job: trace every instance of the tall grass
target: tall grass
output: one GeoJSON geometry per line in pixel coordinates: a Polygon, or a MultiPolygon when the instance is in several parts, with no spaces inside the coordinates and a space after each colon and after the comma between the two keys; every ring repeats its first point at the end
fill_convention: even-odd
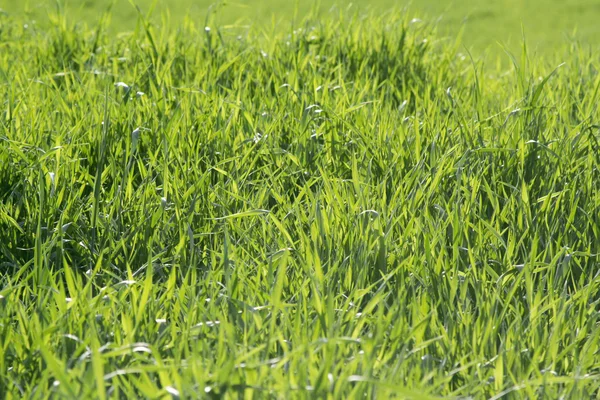
{"type": "Polygon", "coordinates": [[[382,16],[339,13],[306,19],[289,30],[202,26],[189,21],[180,26],[149,24],[141,15],[131,32],[109,37],[101,24],[92,30],[57,16],[51,29],[40,30],[4,16],[0,26],[0,391],[6,397],[164,397],[349,398],[362,396],[388,398],[476,397],[581,398],[598,395],[600,386],[598,254],[600,250],[599,58],[573,43],[560,59],[529,60],[525,49],[508,72],[490,67],[431,35],[431,28],[398,12],[382,16]]]}

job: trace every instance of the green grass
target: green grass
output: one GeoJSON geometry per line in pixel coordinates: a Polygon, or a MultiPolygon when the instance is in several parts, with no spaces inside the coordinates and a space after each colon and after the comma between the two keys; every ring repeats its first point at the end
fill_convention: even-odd
{"type": "Polygon", "coordinates": [[[3,16],[0,25],[0,392],[6,398],[235,398],[434,398],[438,397],[511,398],[588,398],[600,394],[600,263],[599,56],[574,43],[541,60],[521,53],[508,71],[473,61],[447,40],[437,40],[426,24],[411,24],[406,14],[390,12],[383,16],[338,13],[309,17],[288,30],[220,26],[216,21],[154,25],[135,18],[126,34],[107,33],[103,25],[88,29],[58,16],[49,28],[26,29],[22,19],[3,16]]]}
{"type": "MultiPolygon", "coordinates": [[[[430,0],[360,0],[352,2],[345,0],[311,0],[307,1],[257,0],[235,0],[231,1],[203,0],[137,0],[132,3],[138,4],[145,13],[153,9],[155,17],[166,11],[170,16],[169,24],[180,25],[186,15],[201,24],[206,17],[208,10],[216,11],[221,25],[237,24],[244,25],[270,26],[274,20],[278,25],[284,25],[296,15],[303,17],[316,7],[324,12],[334,7],[342,9],[350,8],[362,12],[368,9],[379,14],[385,13],[400,6],[409,8],[411,16],[437,22],[441,36],[455,37],[462,30],[464,45],[478,55],[488,52],[490,59],[504,58],[503,45],[514,51],[518,50],[524,34],[530,46],[530,53],[552,54],[558,45],[573,37],[598,49],[597,39],[600,35],[600,5],[597,0],[454,0],[450,1],[430,0]]],[[[88,0],[84,1],[66,0],[9,0],[1,7],[12,15],[23,16],[35,20],[38,25],[46,26],[48,15],[56,12],[57,6],[75,20],[95,26],[102,13],[111,5],[113,11],[109,28],[116,32],[132,30],[138,15],[130,0],[88,0]]]]}

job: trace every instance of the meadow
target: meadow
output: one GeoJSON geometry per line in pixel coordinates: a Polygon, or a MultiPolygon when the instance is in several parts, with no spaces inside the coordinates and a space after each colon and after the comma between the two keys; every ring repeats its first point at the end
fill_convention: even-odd
{"type": "Polygon", "coordinates": [[[58,12],[35,28],[24,15],[0,14],[0,398],[491,398],[590,398],[600,396],[600,131],[598,54],[579,42],[564,42],[542,57],[531,55],[526,45],[506,54],[511,66],[490,65],[466,52],[460,41],[437,37],[434,25],[400,10],[383,13],[338,10],[307,12],[283,29],[278,25],[224,25],[219,14],[209,13],[201,22],[188,17],[173,25],[164,14],[130,16],[128,30],[115,33],[108,24],[117,14],[98,14],[95,26],[58,12]]]}
{"type": "Polygon", "coordinates": [[[460,34],[462,38],[461,46],[475,52],[478,57],[486,54],[490,63],[505,62],[504,46],[516,52],[525,38],[529,44],[531,54],[550,55],[567,40],[574,39],[597,46],[597,39],[600,34],[600,4],[595,0],[456,0],[449,1],[433,0],[359,0],[355,1],[341,0],[289,0],[236,0],[232,1],[204,0],[89,0],[82,1],[65,0],[5,0],[0,6],[8,14],[20,17],[33,26],[32,21],[47,28],[48,15],[58,12],[69,15],[73,22],[95,26],[107,9],[111,9],[108,31],[119,32],[133,30],[137,20],[137,11],[132,3],[136,4],[155,24],[181,25],[187,17],[200,26],[208,15],[217,12],[216,23],[222,26],[236,25],[241,26],[256,25],[268,28],[276,24],[280,30],[289,30],[289,23],[294,19],[299,21],[311,14],[324,14],[334,9],[347,10],[351,12],[383,14],[407,9],[412,17],[435,23],[438,28],[438,38],[445,38],[453,41],[460,34]],[[169,15],[167,20],[161,19],[164,14],[169,15]]]}

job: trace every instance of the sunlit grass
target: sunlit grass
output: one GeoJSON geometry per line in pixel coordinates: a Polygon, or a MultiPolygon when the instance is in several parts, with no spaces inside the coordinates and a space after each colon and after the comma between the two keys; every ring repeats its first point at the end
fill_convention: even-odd
{"type": "Polygon", "coordinates": [[[426,23],[413,23],[404,13],[389,13],[384,17],[345,13],[308,18],[288,32],[221,27],[212,23],[154,26],[141,18],[132,22],[131,34],[106,35],[102,25],[88,31],[59,16],[51,29],[24,28],[22,21],[1,17],[0,48],[0,392],[8,397],[163,397],[350,398],[362,396],[388,398],[466,397],[585,398],[597,395],[600,386],[598,254],[600,250],[599,58],[574,45],[555,59],[528,59],[526,51],[514,58],[512,70],[491,69],[434,37],[426,23]]]}

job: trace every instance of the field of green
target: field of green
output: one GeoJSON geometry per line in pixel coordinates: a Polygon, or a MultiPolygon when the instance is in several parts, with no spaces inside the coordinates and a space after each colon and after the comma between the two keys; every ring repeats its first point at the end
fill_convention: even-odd
{"type": "Polygon", "coordinates": [[[533,53],[549,54],[555,51],[557,45],[574,38],[584,43],[593,44],[599,51],[598,38],[600,34],[600,3],[596,0],[457,0],[450,1],[434,0],[358,0],[353,2],[337,0],[234,0],[230,1],[204,0],[90,0],[83,1],[64,0],[4,0],[0,7],[9,14],[27,18],[43,25],[48,21],[47,15],[54,12],[59,8],[77,22],[95,25],[108,7],[112,8],[110,30],[118,32],[133,30],[137,19],[137,12],[132,3],[137,4],[144,13],[151,13],[158,24],[163,22],[159,17],[166,11],[169,15],[168,25],[180,26],[186,17],[201,26],[209,11],[217,13],[219,25],[252,25],[268,29],[274,23],[280,27],[287,25],[294,19],[303,18],[312,10],[317,9],[322,14],[332,10],[352,10],[356,12],[371,11],[379,15],[406,9],[410,16],[437,25],[441,37],[453,39],[461,31],[464,46],[477,52],[478,57],[485,49],[493,62],[504,53],[501,46],[507,46],[514,50],[522,43],[524,35],[533,53]]]}
{"type": "MultiPolygon", "coordinates": [[[[600,57],[586,36],[596,32],[593,3],[561,2],[555,14],[581,16],[582,42],[562,40],[549,5],[547,35],[536,33],[543,56],[526,46],[510,45],[505,64],[486,63],[476,53],[471,59],[451,28],[413,21],[414,15],[398,9],[322,9],[276,10],[275,4],[206,13],[202,1],[189,6],[203,18],[184,18],[173,0],[170,20],[160,2],[151,16],[119,1],[106,16],[92,1],[86,9],[55,10],[48,17],[32,2],[2,4],[0,19],[0,398],[234,398],[313,399],[372,398],[429,399],[598,398],[600,391],[600,57]],[[281,22],[264,22],[274,10],[281,22]]],[[[492,40],[506,41],[520,25],[509,11],[476,3],[491,11],[474,19],[510,20],[513,28],[485,33],[463,39],[481,51],[492,40]]],[[[535,32],[541,25],[530,15],[523,29],[535,32]]]]}

